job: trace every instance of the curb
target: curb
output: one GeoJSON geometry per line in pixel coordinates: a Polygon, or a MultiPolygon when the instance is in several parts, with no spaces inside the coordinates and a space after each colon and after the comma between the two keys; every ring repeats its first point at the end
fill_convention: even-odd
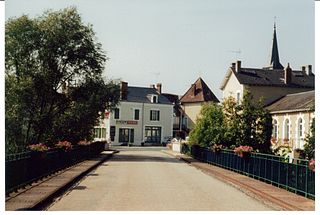
{"type": "MultiPolygon", "coordinates": [[[[277,210],[296,211],[302,211],[307,209],[305,208],[294,204],[290,204],[285,200],[288,198],[292,198],[292,196],[296,194],[290,192],[274,186],[269,184],[263,184],[267,186],[272,186],[270,188],[270,192],[279,191],[284,193],[284,200],[271,195],[266,192],[262,191],[255,187],[249,185],[240,181],[233,177],[225,174],[223,172],[219,172],[219,169],[215,170],[214,168],[221,168],[216,166],[201,162],[185,155],[181,154],[176,155],[167,151],[163,152],[185,162],[202,171],[222,181],[231,185],[250,196],[258,200],[263,202],[267,205],[277,210]],[[212,169],[209,167],[213,167],[212,169]]],[[[299,196],[294,197],[301,199],[305,197],[299,196]]],[[[231,170],[230,174],[239,174],[232,171],[231,170]]],[[[260,181],[254,181],[258,184],[259,183],[265,183],[260,181]]],[[[248,178],[248,180],[255,180],[257,179],[248,178]]],[[[223,171],[227,171],[229,170],[221,169],[223,171]]],[[[313,207],[313,212],[316,209],[313,207]]],[[[308,209],[306,211],[312,211],[308,209]]],[[[245,175],[240,175],[243,176],[245,175]]]]}
{"type": "MultiPolygon", "coordinates": [[[[13,210],[22,211],[35,211],[44,209],[47,205],[53,201],[53,199],[57,197],[63,193],[70,188],[73,184],[77,182],[90,172],[96,168],[111,157],[113,156],[113,154],[120,152],[118,151],[112,151],[112,153],[104,155],[103,153],[96,157],[91,158],[82,162],[75,166],[54,176],[43,183],[53,180],[58,176],[69,171],[72,171],[75,167],[80,167],[82,163],[85,166],[86,161],[91,161],[98,158],[99,160],[95,163],[92,165],[88,167],[83,171],[78,172],[74,177],[70,178],[71,179],[66,182],[61,184],[63,185],[56,189],[52,192],[45,193],[42,197],[39,198],[39,200],[34,202],[29,205],[31,206],[21,208],[17,207],[18,208],[7,210],[10,211],[15,211],[13,210]]],[[[14,198],[19,196],[20,194],[18,194],[18,195],[6,201],[6,206],[10,200],[14,200],[14,198]]],[[[40,183],[29,189],[27,190],[31,191],[34,187],[35,188],[42,183],[40,183]]],[[[23,193],[21,193],[22,196],[24,192],[23,193]]]]}

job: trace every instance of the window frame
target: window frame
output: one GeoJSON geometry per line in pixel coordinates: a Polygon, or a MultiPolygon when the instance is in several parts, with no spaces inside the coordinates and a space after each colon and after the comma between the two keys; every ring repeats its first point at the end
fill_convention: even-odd
{"type": "Polygon", "coordinates": [[[120,119],[120,109],[119,108],[115,108],[114,111],[114,119],[120,119]]]}
{"type": "Polygon", "coordinates": [[[133,108],[133,119],[136,120],[140,120],[140,109],[135,108],[134,110],[133,108]],[[136,111],[138,111],[138,116],[136,119],[136,111]]]}
{"type": "Polygon", "coordinates": [[[150,121],[160,121],[160,110],[150,110],[150,121]],[[152,113],[157,113],[155,115],[152,113]]]}

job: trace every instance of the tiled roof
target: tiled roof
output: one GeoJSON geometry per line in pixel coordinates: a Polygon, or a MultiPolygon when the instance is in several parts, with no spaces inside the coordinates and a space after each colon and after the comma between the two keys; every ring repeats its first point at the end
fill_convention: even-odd
{"type": "Polygon", "coordinates": [[[128,86],[127,90],[128,90],[127,94],[127,98],[126,101],[132,102],[147,103],[151,103],[151,95],[158,95],[158,104],[172,104],[166,97],[158,93],[157,89],[153,88],[144,87],[140,87],[128,86]]]}
{"type": "Polygon", "coordinates": [[[292,76],[290,84],[285,84],[284,79],[284,70],[257,69],[255,68],[241,68],[240,72],[236,72],[232,67],[228,71],[224,80],[220,87],[223,90],[231,74],[234,73],[240,84],[247,85],[275,86],[282,87],[303,88],[307,88],[314,89],[315,82],[315,78],[314,74],[308,75],[302,71],[292,71],[292,76]]]}
{"type": "Polygon", "coordinates": [[[272,103],[272,104],[266,107],[271,113],[273,112],[294,111],[305,110],[309,110],[314,107],[315,103],[315,92],[314,90],[312,91],[303,92],[299,93],[289,94],[272,103]]]}
{"type": "Polygon", "coordinates": [[[196,81],[181,98],[180,101],[181,103],[185,103],[204,102],[210,102],[208,101],[216,102],[218,103],[219,101],[207,85],[201,78],[198,78],[196,81]]]}

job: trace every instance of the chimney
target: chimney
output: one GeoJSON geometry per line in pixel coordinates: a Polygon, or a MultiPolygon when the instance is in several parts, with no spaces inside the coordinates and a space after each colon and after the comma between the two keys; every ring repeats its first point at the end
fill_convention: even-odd
{"type": "Polygon", "coordinates": [[[240,73],[241,69],[241,61],[237,61],[236,64],[236,72],[239,73],[240,73]]]}
{"type": "Polygon", "coordinates": [[[308,65],[308,67],[306,68],[308,68],[306,72],[307,76],[308,74],[309,76],[313,74],[312,71],[312,65],[308,65]]]}
{"type": "Polygon", "coordinates": [[[127,100],[127,99],[128,83],[126,82],[121,81],[120,84],[120,100],[127,100]]]}
{"type": "Polygon", "coordinates": [[[152,84],[151,83],[150,88],[155,88],[155,86],[156,85],[152,84]]]}
{"type": "Polygon", "coordinates": [[[196,94],[196,85],[194,84],[191,85],[192,91],[193,94],[191,95],[195,96],[196,94]]]}
{"type": "Polygon", "coordinates": [[[306,66],[302,66],[301,69],[303,73],[306,73],[306,66]]]}
{"type": "Polygon", "coordinates": [[[231,67],[235,72],[236,64],[237,63],[232,63],[231,66],[231,67]]]}
{"type": "Polygon", "coordinates": [[[292,69],[290,67],[289,62],[288,64],[284,71],[284,80],[285,84],[290,84],[291,82],[292,73],[292,69]]]}
{"type": "Polygon", "coordinates": [[[159,94],[163,93],[162,92],[162,84],[161,83],[157,83],[156,87],[159,94]]]}

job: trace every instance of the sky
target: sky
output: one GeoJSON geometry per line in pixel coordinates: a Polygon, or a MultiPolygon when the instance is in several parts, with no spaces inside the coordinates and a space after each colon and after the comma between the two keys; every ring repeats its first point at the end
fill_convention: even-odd
{"type": "Polygon", "coordinates": [[[146,86],[157,83],[162,83],[163,92],[183,95],[191,85],[198,77],[202,77],[217,97],[221,100],[222,92],[219,88],[229,66],[237,60],[241,60],[243,67],[261,68],[269,65],[273,33],[273,25],[276,20],[279,53],[281,63],[286,66],[288,62],[293,69],[300,69],[302,65],[315,64],[315,41],[315,17],[313,0],[181,0],[61,0],[30,0],[26,1],[16,0],[6,0],[5,5],[5,19],[16,17],[26,14],[32,17],[38,16],[48,9],[58,10],[71,6],[75,6],[82,17],[84,23],[91,23],[98,39],[110,60],[106,62],[106,68],[104,74],[107,79],[119,79],[128,82],[129,86],[146,86]]]}

